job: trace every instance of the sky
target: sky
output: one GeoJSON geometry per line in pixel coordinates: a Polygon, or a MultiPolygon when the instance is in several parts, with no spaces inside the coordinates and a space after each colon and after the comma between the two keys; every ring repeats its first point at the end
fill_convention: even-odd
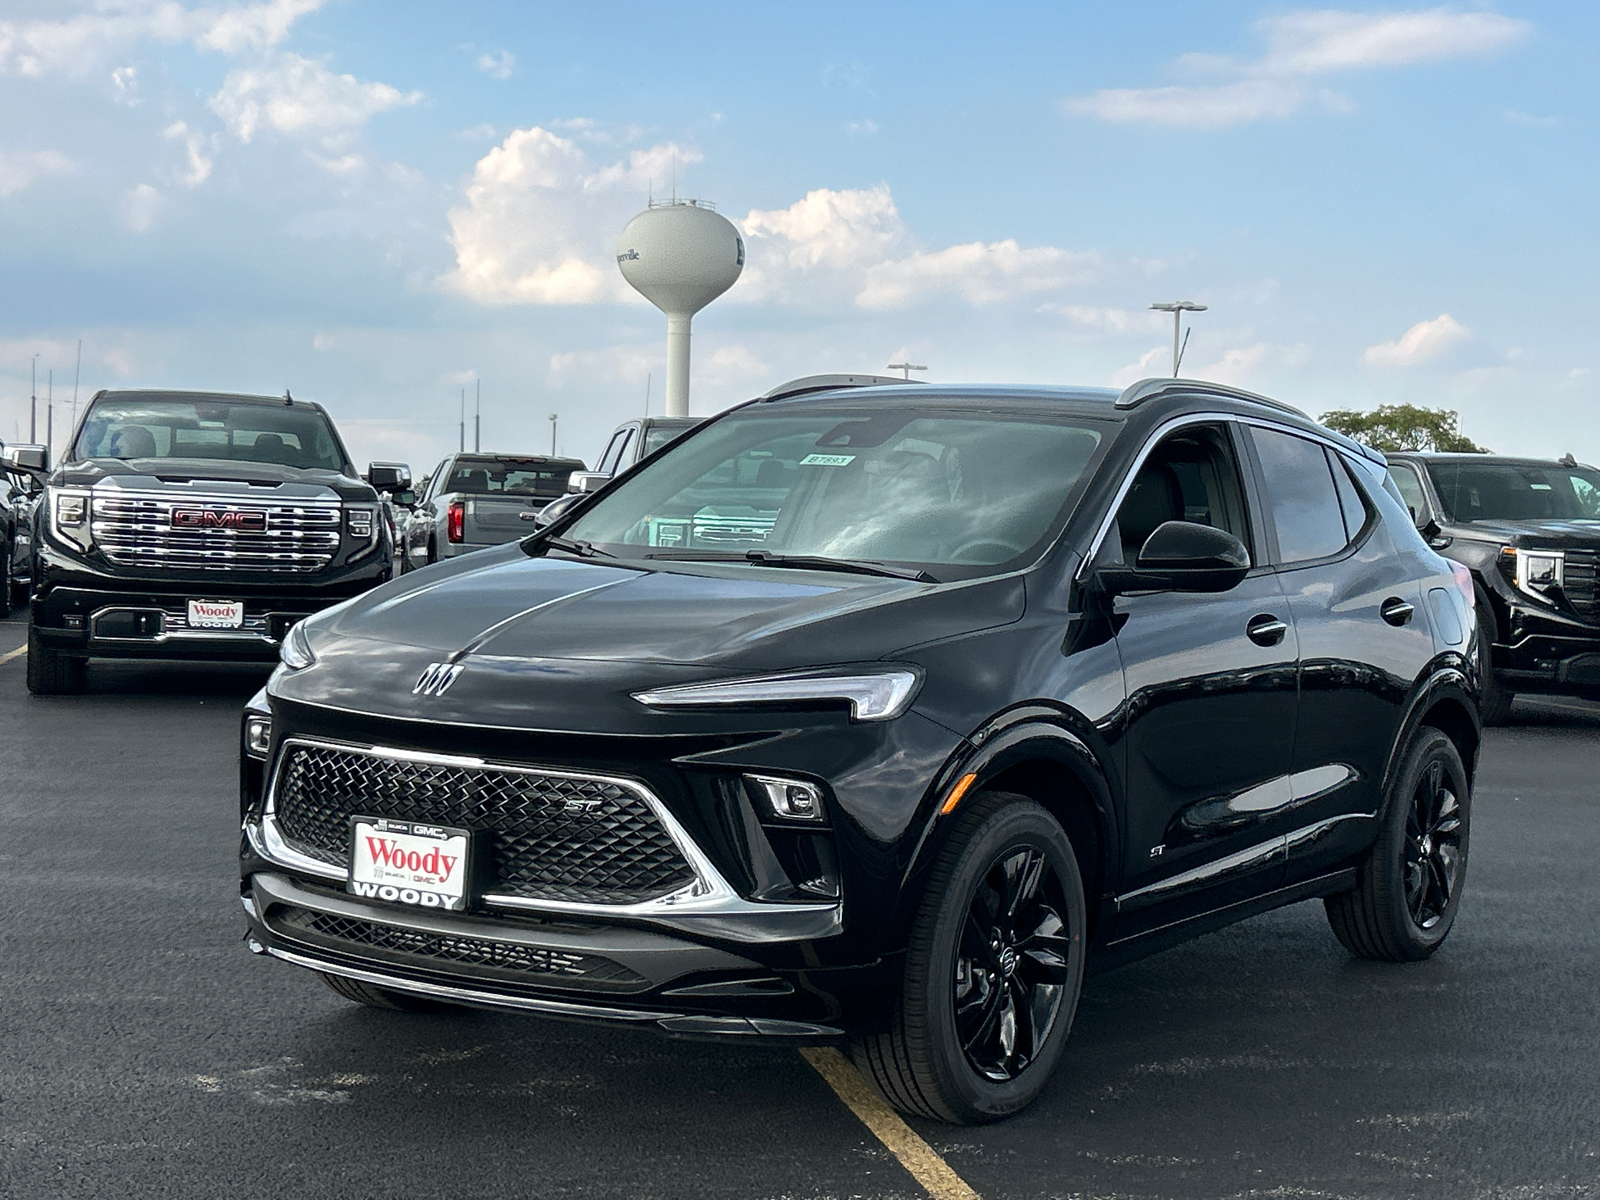
{"type": "Polygon", "coordinates": [[[1600,461],[1596,327],[1600,6],[1571,2],[1328,9],[1232,2],[761,5],[371,0],[0,0],[0,441],[26,440],[33,365],[41,402],[52,386],[64,446],[80,339],[79,404],[99,388],[147,386],[296,395],[328,407],[357,460],[408,461],[419,477],[458,443],[461,396],[481,398],[483,448],[526,453],[556,449],[592,462],[616,422],[662,406],[666,319],[625,285],[614,263],[618,233],[653,194],[701,197],[742,229],[750,251],[742,279],[695,319],[691,411],[710,414],[798,375],[926,363],[929,381],[1119,385],[1171,371],[1171,318],[1147,310],[1152,301],[1198,301],[1182,372],[1261,391],[1313,413],[1399,402],[1459,410],[1463,433],[1498,451],[1600,461]]]}

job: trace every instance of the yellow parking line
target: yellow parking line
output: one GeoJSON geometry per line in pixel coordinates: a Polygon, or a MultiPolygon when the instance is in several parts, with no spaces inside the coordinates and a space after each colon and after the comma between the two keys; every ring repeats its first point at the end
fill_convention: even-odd
{"type": "Polygon", "coordinates": [[[27,650],[26,643],[24,645],[4,654],[0,654],[0,665],[3,665],[26,654],[27,650]]]}
{"type": "Polygon", "coordinates": [[[799,1051],[845,1104],[889,1150],[934,1200],[982,1200],[979,1196],[862,1078],[845,1056],[834,1047],[806,1047],[799,1051]]]}

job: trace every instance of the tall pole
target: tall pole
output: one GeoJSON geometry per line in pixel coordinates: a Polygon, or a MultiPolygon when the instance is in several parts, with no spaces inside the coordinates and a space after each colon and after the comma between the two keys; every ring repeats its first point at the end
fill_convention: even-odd
{"type": "Polygon", "coordinates": [[[1149,306],[1151,310],[1170,312],[1174,319],[1172,370],[1173,378],[1178,376],[1184,347],[1180,341],[1181,320],[1183,312],[1198,312],[1207,311],[1207,306],[1185,300],[1170,302],[1154,303],[1149,306]]]}
{"type": "Polygon", "coordinates": [[[459,439],[458,450],[459,453],[464,453],[465,437],[464,433],[465,429],[464,413],[465,393],[464,385],[461,390],[460,403],[459,439]]]}
{"type": "Polygon", "coordinates": [[[555,457],[556,453],[556,444],[558,413],[550,413],[548,418],[551,424],[551,457],[555,457]]]}
{"type": "Polygon", "coordinates": [[[75,367],[72,406],[72,414],[69,429],[76,429],[76,417],[78,397],[79,380],[81,371],[81,355],[82,341],[80,337],[77,344],[77,349],[75,367]]]}
{"type": "Polygon", "coordinates": [[[1174,321],[1172,367],[1172,375],[1175,379],[1179,375],[1180,345],[1179,338],[1181,319],[1181,310],[1174,310],[1173,315],[1174,321]]]}
{"type": "Polygon", "coordinates": [[[53,448],[53,368],[48,371],[47,382],[47,431],[46,435],[47,461],[54,461],[53,448]]]}
{"type": "Polygon", "coordinates": [[[667,313],[668,342],[667,347],[667,381],[665,407],[665,416],[687,416],[690,378],[690,339],[691,313],[667,313]]]}
{"type": "Polygon", "coordinates": [[[36,378],[37,359],[39,355],[37,353],[32,356],[31,369],[30,400],[30,429],[29,440],[30,444],[37,444],[37,411],[36,378]]]}
{"type": "Polygon", "coordinates": [[[474,447],[475,453],[481,452],[481,380],[475,380],[475,424],[474,447]]]}

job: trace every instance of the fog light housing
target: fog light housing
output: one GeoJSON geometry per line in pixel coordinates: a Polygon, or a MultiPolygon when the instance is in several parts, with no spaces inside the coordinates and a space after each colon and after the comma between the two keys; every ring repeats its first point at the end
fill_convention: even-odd
{"type": "Polygon", "coordinates": [[[253,758],[265,760],[268,755],[272,733],[272,722],[270,716],[250,714],[246,716],[244,724],[244,746],[246,754],[253,758]]]}
{"type": "Polygon", "coordinates": [[[820,823],[824,818],[821,788],[802,780],[756,775],[744,775],[745,782],[764,805],[772,816],[785,820],[820,823]]]}

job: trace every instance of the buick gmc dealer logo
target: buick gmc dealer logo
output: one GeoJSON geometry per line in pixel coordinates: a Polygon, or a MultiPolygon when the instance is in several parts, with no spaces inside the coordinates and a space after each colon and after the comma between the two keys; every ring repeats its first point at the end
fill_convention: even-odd
{"type": "Polygon", "coordinates": [[[242,532],[264,532],[267,528],[267,512],[260,510],[247,510],[203,508],[175,508],[171,515],[171,527],[180,529],[223,530],[242,532]]]}

